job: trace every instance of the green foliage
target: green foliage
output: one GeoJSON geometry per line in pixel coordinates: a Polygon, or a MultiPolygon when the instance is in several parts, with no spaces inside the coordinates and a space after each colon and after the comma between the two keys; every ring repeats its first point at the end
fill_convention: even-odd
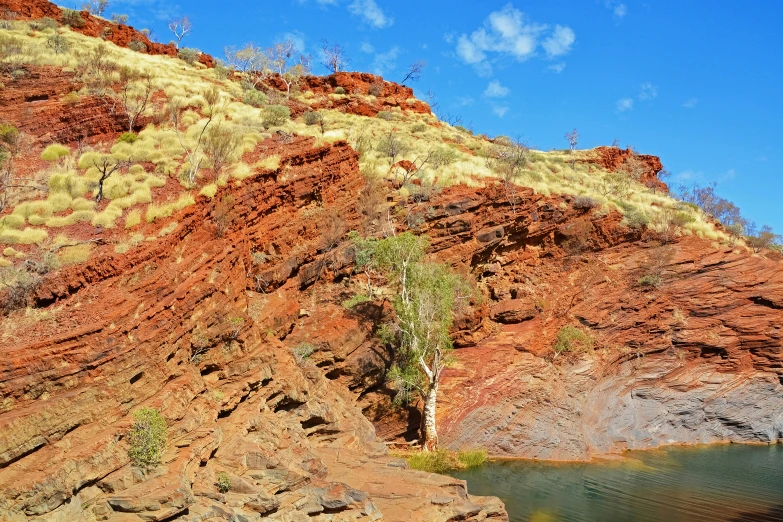
{"type": "Polygon", "coordinates": [[[230,70],[221,60],[217,60],[213,69],[216,77],[221,80],[226,80],[229,76],[230,70]]]}
{"type": "Polygon", "coordinates": [[[70,150],[66,147],[60,144],[52,144],[47,147],[41,154],[41,159],[45,161],[52,162],[56,161],[63,157],[70,156],[70,150]]]}
{"type": "Polygon", "coordinates": [[[594,339],[579,329],[570,325],[561,328],[558,332],[556,340],[553,347],[556,356],[565,353],[585,352],[591,350],[594,344],[594,339]]]}
{"type": "Polygon", "coordinates": [[[132,132],[123,132],[119,137],[117,141],[131,144],[135,143],[138,139],[138,135],[136,133],[132,132]]]}
{"type": "Polygon", "coordinates": [[[446,449],[440,449],[430,452],[421,452],[408,455],[406,459],[410,468],[422,471],[433,473],[444,474],[455,468],[452,455],[446,449]]]}
{"type": "Polygon", "coordinates": [[[0,146],[5,147],[13,147],[15,143],[19,140],[20,135],[20,131],[13,124],[7,123],[2,123],[0,126],[0,146]]]}
{"type": "Polygon", "coordinates": [[[181,48],[178,52],[178,57],[185,62],[191,65],[195,64],[198,60],[199,53],[198,49],[190,48],[181,48]]]}
{"type": "Polygon", "coordinates": [[[393,118],[393,113],[389,111],[379,111],[377,115],[377,117],[383,119],[387,121],[391,121],[393,118]]]}
{"type": "Polygon", "coordinates": [[[127,25],[129,20],[129,16],[126,14],[119,14],[113,13],[111,19],[112,23],[116,24],[117,25],[127,25]]]}
{"type": "Polygon", "coordinates": [[[40,31],[51,29],[55,29],[59,27],[59,23],[55,20],[49,17],[42,17],[42,18],[35,20],[30,21],[30,27],[35,30],[40,31]]]}
{"type": "Polygon", "coordinates": [[[364,294],[358,294],[342,302],[342,306],[348,309],[350,309],[359,304],[370,301],[370,297],[364,294]]]}
{"type": "Polygon", "coordinates": [[[128,44],[128,48],[132,50],[137,52],[142,53],[147,51],[147,47],[145,43],[141,41],[137,40],[133,40],[128,44]]]}
{"type": "Polygon", "coordinates": [[[65,36],[59,32],[55,32],[54,34],[50,36],[47,40],[47,46],[51,48],[56,54],[64,54],[68,52],[70,47],[68,42],[65,36]]]}
{"type": "Polygon", "coordinates": [[[639,286],[653,288],[660,288],[663,284],[663,279],[661,275],[655,274],[647,274],[639,278],[638,282],[639,286]]]}
{"type": "Polygon", "coordinates": [[[77,11],[69,9],[62,9],[62,21],[63,23],[72,27],[79,28],[83,27],[86,24],[80,13],[77,11]]]}
{"type": "Polygon", "coordinates": [[[434,473],[445,474],[452,470],[467,469],[481,466],[486,462],[488,457],[486,451],[482,449],[476,450],[467,450],[454,453],[444,449],[439,449],[435,451],[412,453],[407,455],[406,459],[409,465],[413,469],[434,473]]]}
{"type": "Polygon", "coordinates": [[[381,240],[368,240],[359,238],[354,232],[348,236],[354,241],[356,266],[361,267],[368,265],[387,273],[397,295],[391,300],[397,318],[393,335],[386,334],[398,347],[393,365],[388,375],[398,391],[395,400],[399,403],[407,404],[429,387],[430,383],[421,362],[439,373],[445,363],[442,355],[451,348],[449,329],[452,323],[452,312],[458,297],[472,293],[463,279],[451,271],[448,265],[423,262],[428,239],[407,232],[381,240]]]}
{"type": "Polygon", "coordinates": [[[426,131],[429,127],[429,126],[423,123],[416,123],[418,124],[414,124],[411,128],[411,132],[413,133],[417,133],[426,131]]]}
{"type": "Polygon", "coordinates": [[[225,472],[218,472],[216,476],[216,482],[215,484],[219,492],[224,494],[231,490],[232,485],[230,476],[225,472]]]}
{"type": "Polygon", "coordinates": [[[263,92],[250,88],[252,89],[245,90],[242,98],[242,102],[248,105],[255,107],[260,107],[268,103],[268,98],[263,92]]]}
{"type": "Polygon", "coordinates": [[[308,111],[303,114],[304,121],[306,125],[317,125],[322,123],[324,119],[322,113],[315,111],[308,111]]]}
{"type": "Polygon", "coordinates": [[[459,451],[457,454],[457,459],[462,466],[463,469],[468,469],[480,466],[487,462],[488,456],[486,450],[480,449],[470,450],[459,451]]]}
{"type": "Polygon", "coordinates": [[[315,346],[309,343],[303,342],[293,347],[292,351],[297,364],[301,365],[305,363],[315,351],[315,346]]]}
{"type": "Polygon", "coordinates": [[[629,211],[625,214],[625,220],[629,228],[636,229],[640,229],[645,227],[649,225],[650,221],[649,217],[645,213],[639,209],[634,207],[629,211]]]}
{"type": "Polygon", "coordinates": [[[279,105],[270,105],[265,107],[262,114],[262,121],[265,127],[270,128],[268,127],[280,126],[286,123],[290,117],[290,110],[287,106],[279,105]]]}
{"type": "Polygon", "coordinates": [[[339,95],[343,95],[347,94],[347,90],[342,87],[337,87],[334,89],[334,93],[339,95]]]}
{"type": "Polygon", "coordinates": [[[128,451],[131,462],[134,466],[147,469],[157,466],[160,462],[167,445],[167,428],[165,420],[157,410],[147,407],[142,407],[133,413],[134,421],[128,433],[128,451]]]}

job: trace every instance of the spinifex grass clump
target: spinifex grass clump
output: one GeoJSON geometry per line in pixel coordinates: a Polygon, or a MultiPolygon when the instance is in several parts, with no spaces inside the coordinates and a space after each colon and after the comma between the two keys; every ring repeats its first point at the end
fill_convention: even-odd
{"type": "Polygon", "coordinates": [[[165,420],[157,410],[147,407],[142,407],[133,413],[134,422],[131,427],[128,436],[129,447],[128,451],[131,462],[134,466],[146,469],[154,467],[160,463],[167,444],[167,428],[165,420]]]}
{"type": "Polygon", "coordinates": [[[435,451],[412,453],[405,456],[409,466],[413,469],[435,473],[446,473],[452,470],[456,470],[467,469],[483,465],[487,460],[487,453],[484,449],[453,452],[443,449],[439,449],[435,451]]]}

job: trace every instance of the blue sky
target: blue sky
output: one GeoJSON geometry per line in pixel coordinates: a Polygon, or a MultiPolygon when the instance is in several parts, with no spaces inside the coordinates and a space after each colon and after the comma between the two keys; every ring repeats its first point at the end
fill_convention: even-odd
{"type": "MultiPolygon", "coordinates": [[[[233,0],[213,1],[114,0],[108,11],[129,14],[132,26],[153,28],[156,40],[170,41],[164,22],[174,15],[189,15],[195,29],[185,44],[222,58],[224,46],[252,42],[265,46],[290,36],[317,59],[322,38],[344,46],[352,61],[350,69],[379,73],[391,81],[400,81],[409,64],[422,59],[429,63],[420,81],[413,85],[421,99],[429,89],[437,95],[440,115],[457,115],[479,133],[520,136],[539,149],[566,148],[565,132],[577,127],[581,135],[580,148],[611,144],[616,139],[640,152],[658,155],[673,174],[672,184],[718,182],[718,192],[736,203],[748,219],[783,232],[783,170],[778,162],[783,144],[783,30],[783,2],[778,0],[689,2],[662,0],[550,0],[546,2],[499,1],[467,2],[394,0],[233,0]]],[[[67,1],[64,5],[79,6],[82,1],[67,1]]],[[[323,74],[325,69],[317,65],[313,72],[323,74]]]]}

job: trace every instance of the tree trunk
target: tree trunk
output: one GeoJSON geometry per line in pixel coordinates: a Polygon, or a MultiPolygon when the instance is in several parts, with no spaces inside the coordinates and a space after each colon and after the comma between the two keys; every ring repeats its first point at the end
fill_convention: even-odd
{"type": "Polygon", "coordinates": [[[424,402],[422,424],[423,438],[424,442],[423,447],[425,451],[432,451],[437,449],[438,439],[436,428],[436,401],[439,382],[435,380],[431,382],[427,394],[424,398],[424,402]]]}

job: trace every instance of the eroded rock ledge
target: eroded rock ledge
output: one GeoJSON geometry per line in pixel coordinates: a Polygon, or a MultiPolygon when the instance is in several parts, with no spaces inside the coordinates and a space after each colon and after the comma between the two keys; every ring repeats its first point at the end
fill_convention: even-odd
{"type": "MultiPolygon", "coordinates": [[[[298,363],[283,341],[294,322],[277,322],[277,328],[262,326],[272,307],[280,317],[274,289],[258,289],[250,253],[275,244],[276,256],[287,260],[287,273],[279,272],[277,286],[299,287],[298,268],[315,258],[318,235],[314,222],[298,218],[308,204],[347,211],[349,222],[360,181],[355,154],[345,143],[312,148],[312,140],[301,139],[280,149],[282,169],[261,174],[241,187],[234,187],[179,214],[177,230],[158,242],[125,255],[106,254],[52,276],[37,297],[39,304],[56,310],[55,320],[18,333],[18,342],[3,347],[4,364],[0,376],[0,514],[6,520],[258,520],[409,520],[507,520],[503,505],[498,499],[469,496],[462,481],[406,469],[403,462],[390,458],[344,387],[327,379],[316,365],[298,363]],[[169,447],[162,465],[146,476],[129,465],[125,438],[130,412],[143,404],[163,413],[169,425],[169,447]],[[218,238],[213,220],[218,202],[230,195],[234,201],[227,233],[218,238]],[[214,479],[220,470],[232,477],[231,492],[218,494],[214,479]]],[[[298,306],[290,318],[299,318],[298,306]]]]}

